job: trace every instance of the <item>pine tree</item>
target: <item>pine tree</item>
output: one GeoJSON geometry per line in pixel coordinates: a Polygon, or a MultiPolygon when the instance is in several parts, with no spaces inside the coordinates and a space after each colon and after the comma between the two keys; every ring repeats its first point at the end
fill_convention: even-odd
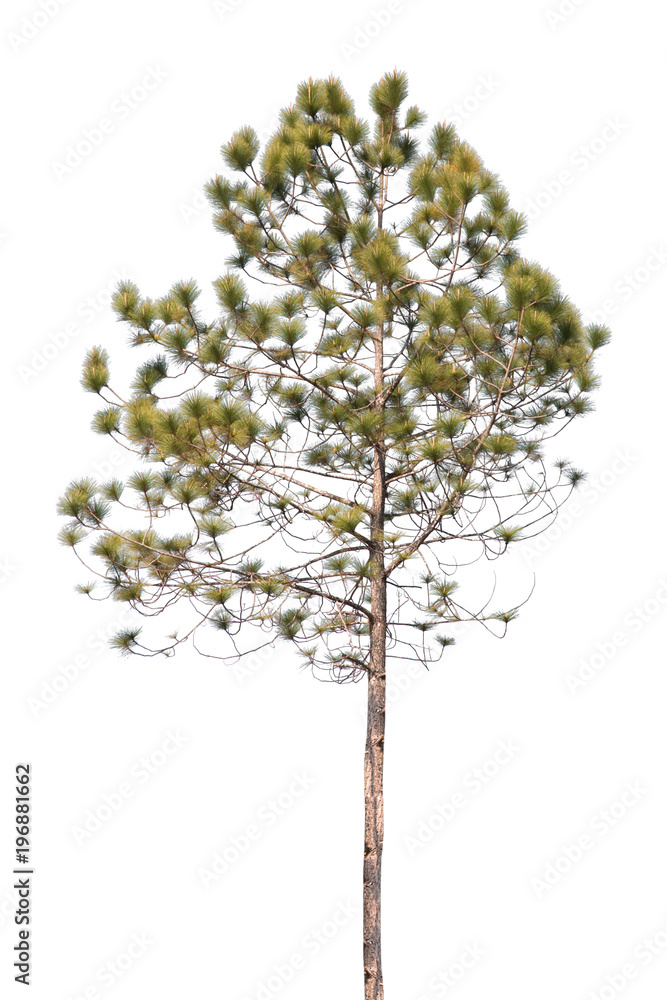
{"type": "Polygon", "coordinates": [[[213,320],[200,315],[196,281],[177,282],[163,298],[145,298],[129,280],[119,285],[113,309],[130,330],[130,343],[146,353],[127,392],[111,387],[107,350],[97,346],[85,356],[82,385],[103,399],[92,425],[144,460],[126,482],[82,479],[70,483],[58,508],[69,520],[60,536],[94,572],[104,595],[126,602],[147,618],[177,610],[177,630],[166,640],[148,644],[139,626],[120,632],[112,642],[123,652],[170,653],[182,642],[208,634],[207,651],[227,656],[240,632],[250,640],[267,632],[291,644],[314,674],[340,683],[367,679],[368,720],[364,773],[366,811],[363,871],[363,953],[366,1000],[383,998],[380,923],[386,658],[414,657],[427,667],[451,644],[447,623],[476,620],[503,631],[518,609],[470,611],[459,600],[454,572],[461,549],[494,559],[517,539],[542,530],[583,475],[564,461],[549,465],[544,443],[591,407],[589,395],[596,385],[592,357],[610,334],[601,326],[585,324],[552,275],[516,250],[526,222],[510,206],[507,191],[449,124],[435,124],[424,143],[416,137],[427,115],[407,102],[407,77],[394,69],[370,89],[371,122],[358,117],[352,100],[337,77],[303,82],[263,150],[252,127],[241,128],[221,150],[227,170],[206,184],[216,227],[234,248],[215,287],[220,310],[213,320]]]}

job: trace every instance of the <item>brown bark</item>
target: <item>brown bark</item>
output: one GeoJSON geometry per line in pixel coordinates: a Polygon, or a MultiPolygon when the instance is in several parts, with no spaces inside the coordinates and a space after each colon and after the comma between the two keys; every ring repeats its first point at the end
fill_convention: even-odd
{"type": "Polygon", "coordinates": [[[368,723],[364,772],[365,794],[365,832],[363,882],[363,935],[365,1000],[384,1000],[381,958],[381,868],[384,826],[383,779],[386,679],[384,666],[385,622],[376,622],[373,626],[374,634],[372,664],[368,681],[368,723]]]}
{"type": "MultiPolygon", "coordinates": [[[[381,869],[384,828],[383,780],[386,682],[387,586],[384,561],[384,525],[386,492],[385,473],[385,447],[384,434],[381,428],[374,444],[374,472],[371,520],[370,574],[371,578],[371,613],[370,656],[368,679],[368,717],[364,772],[365,800],[365,829],[363,883],[363,940],[365,1000],[384,1000],[381,955],[381,869]]],[[[380,413],[384,410],[384,323],[378,322],[375,335],[375,364],[374,368],[375,406],[380,413]]],[[[386,196],[386,178],[381,176],[377,229],[382,230],[384,201],[386,196]]],[[[378,282],[377,299],[381,301],[383,294],[382,285],[378,282]]]]}

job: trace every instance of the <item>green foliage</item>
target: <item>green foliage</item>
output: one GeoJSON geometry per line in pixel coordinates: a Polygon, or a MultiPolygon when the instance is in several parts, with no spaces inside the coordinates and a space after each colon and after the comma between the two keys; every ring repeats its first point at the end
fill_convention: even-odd
{"type": "Polygon", "coordinates": [[[226,164],[236,171],[243,172],[247,169],[257,156],[260,148],[259,141],[255,132],[252,128],[244,127],[233,135],[232,139],[221,147],[221,152],[226,164]]]}
{"type": "Polygon", "coordinates": [[[108,383],[109,378],[108,359],[108,353],[104,348],[94,347],[86,354],[82,372],[81,383],[85,390],[99,394],[108,383]]]}
{"type": "Polygon", "coordinates": [[[109,482],[102,485],[100,492],[102,497],[107,500],[114,502],[120,502],[124,489],[124,485],[122,481],[118,479],[114,479],[109,482]]]}
{"type": "Polygon", "coordinates": [[[138,644],[137,640],[142,631],[137,628],[133,628],[120,631],[111,638],[110,643],[111,647],[121,652],[121,654],[127,655],[134,651],[138,644]]]}
{"type": "Polygon", "coordinates": [[[63,544],[72,547],[74,547],[86,537],[87,533],[80,524],[67,525],[58,532],[58,540],[63,544]]]}
{"type": "MultiPolygon", "coordinates": [[[[68,520],[59,540],[93,557],[108,595],[154,617],[179,605],[195,623],[169,636],[166,652],[206,625],[215,642],[235,642],[248,626],[295,643],[307,665],[339,680],[356,679],[368,669],[374,606],[386,581],[389,599],[387,638],[392,655],[407,653],[429,663],[454,641],[437,630],[439,624],[474,619],[505,627],[517,610],[470,612],[460,599],[453,573],[470,551],[494,559],[534,524],[541,525],[584,475],[564,461],[548,469],[548,440],[593,405],[596,353],[610,339],[607,327],[585,323],[552,274],[518,252],[527,221],[511,207],[509,193],[452,125],[436,123],[420,140],[426,114],[408,103],[408,77],[395,69],[370,88],[368,121],[336,77],[304,80],[264,144],[251,126],[241,127],[221,148],[224,170],[204,187],[229,253],[213,285],[219,309],[208,321],[199,312],[200,289],[193,277],[173,284],[161,298],[145,297],[134,282],[121,281],[111,304],[133,347],[144,353],[126,387],[111,389],[108,351],[96,346],[83,359],[82,386],[103,398],[92,427],[124,447],[142,463],[131,474],[101,484],[84,477],[69,483],[57,508],[68,520]]],[[[112,640],[121,652],[145,652],[132,628],[112,640]]]]}
{"type": "Polygon", "coordinates": [[[515,608],[511,610],[506,612],[497,612],[493,613],[490,617],[502,622],[506,624],[514,620],[518,617],[518,612],[515,608]]]}
{"type": "Polygon", "coordinates": [[[275,619],[275,624],[278,636],[284,640],[293,640],[302,632],[304,623],[308,620],[309,614],[303,609],[297,607],[284,611],[278,612],[275,619]]]}
{"type": "Polygon", "coordinates": [[[503,434],[490,434],[484,441],[483,446],[486,450],[494,455],[510,455],[517,449],[517,442],[515,438],[509,435],[503,434]]]}
{"type": "Polygon", "coordinates": [[[522,527],[505,525],[501,525],[495,529],[495,533],[499,540],[506,544],[506,545],[513,541],[520,539],[522,535],[522,527]]]}
{"type": "Polygon", "coordinates": [[[93,430],[97,433],[110,435],[119,430],[122,416],[122,409],[116,406],[109,406],[95,414],[92,424],[93,430]]]}
{"type": "Polygon", "coordinates": [[[139,367],[131,387],[135,395],[152,395],[153,391],[159,382],[168,376],[168,364],[167,359],[164,354],[152,359],[139,367]]]}
{"type": "Polygon", "coordinates": [[[71,483],[58,503],[57,509],[59,514],[74,518],[83,526],[90,527],[96,527],[104,520],[110,509],[109,504],[101,501],[97,495],[97,484],[91,479],[85,478],[71,483]]]}
{"type": "Polygon", "coordinates": [[[133,281],[121,281],[112,299],[112,305],[119,318],[125,320],[132,320],[137,312],[141,297],[139,288],[133,281]]]}

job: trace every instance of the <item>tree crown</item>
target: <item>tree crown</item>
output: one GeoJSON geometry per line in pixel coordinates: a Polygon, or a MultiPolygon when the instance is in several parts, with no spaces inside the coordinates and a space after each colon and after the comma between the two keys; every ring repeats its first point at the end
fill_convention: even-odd
{"type": "MultiPolygon", "coordinates": [[[[585,324],[552,275],[517,252],[525,220],[510,208],[507,191],[449,124],[435,124],[423,144],[416,137],[427,115],[407,103],[407,76],[394,70],[370,88],[371,121],[359,117],[339,78],[304,81],[263,150],[252,127],[241,128],[220,150],[228,170],[205,185],[217,229],[234,244],[225,273],[214,282],[220,313],[209,321],[199,313],[196,281],[179,282],[158,300],[143,296],[133,282],[120,283],[113,305],[134,346],[148,352],[126,393],[111,387],[107,350],[97,346],[86,355],[81,384],[104,401],[93,420],[94,431],[111,436],[145,461],[126,482],[79,479],[69,485],[58,508],[69,520],[60,537],[79,552],[85,538],[104,592],[149,617],[185,603],[191,618],[160,649],[167,652],[206,624],[234,638],[248,624],[296,643],[306,663],[338,680],[355,679],[368,670],[373,581],[385,580],[390,596],[385,624],[391,653],[431,661],[451,641],[440,626],[472,618],[505,625],[517,610],[468,612],[457,600],[454,572],[464,546],[493,559],[523,534],[542,529],[582,474],[563,461],[552,475],[545,459],[544,442],[591,408],[594,354],[610,336],[606,327],[585,324]]],[[[149,652],[136,627],[119,633],[114,643],[124,651],[149,652]]]]}

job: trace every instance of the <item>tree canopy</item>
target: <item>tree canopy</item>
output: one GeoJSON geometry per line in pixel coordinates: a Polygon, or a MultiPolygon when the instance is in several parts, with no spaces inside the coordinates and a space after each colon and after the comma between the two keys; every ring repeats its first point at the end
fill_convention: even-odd
{"type": "Polygon", "coordinates": [[[168,651],[191,637],[205,653],[225,655],[246,626],[294,643],[307,666],[339,681],[359,678],[369,670],[373,580],[385,584],[387,654],[431,662],[450,643],[446,624],[471,618],[505,625],[517,610],[469,609],[461,603],[455,577],[464,552],[495,559],[515,540],[541,530],[582,474],[562,460],[554,465],[544,443],[591,407],[594,353],[609,339],[606,327],[585,323],[552,274],[517,251],[525,225],[500,181],[448,123],[436,123],[420,142],[427,115],[408,103],[406,74],[393,70],[370,89],[370,119],[361,118],[339,78],[310,80],[299,85],[294,102],[281,111],[279,128],[262,149],[254,129],[243,126],[221,149],[226,169],[205,186],[216,226],[231,248],[225,271],[215,282],[219,314],[202,316],[195,280],[177,282],[160,298],[146,297],[132,281],[119,284],[113,307],[143,356],[130,387],[112,386],[108,350],[96,346],[86,356],[81,384],[103,400],[92,427],[133,451],[143,462],[127,480],[70,482],[58,509],[69,519],[60,539],[75,548],[96,579],[79,589],[126,602],[148,618],[178,605],[177,630],[157,645],[145,643],[139,627],[124,630],[113,641],[126,652],[168,651]],[[211,639],[212,630],[226,634],[227,646],[211,639]]]}

